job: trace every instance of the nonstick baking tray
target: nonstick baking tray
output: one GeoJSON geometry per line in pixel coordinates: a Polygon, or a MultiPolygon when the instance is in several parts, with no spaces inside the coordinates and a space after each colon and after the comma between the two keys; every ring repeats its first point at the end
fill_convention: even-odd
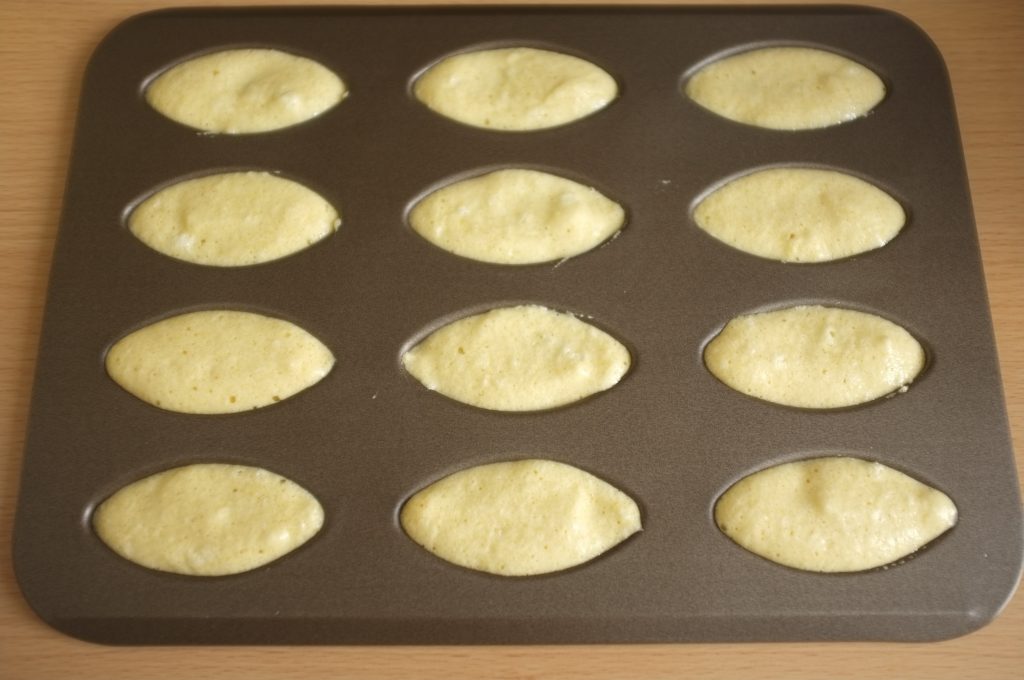
{"type": "Polygon", "coordinates": [[[1017,585],[1023,555],[1020,500],[954,103],[942,58],[925,34],[898,15],[865,8],[511,8],[467,8],[171,10],[133,17],[102,41],[86,72],[38,359],[15,534],[14,561],[25,598],[46,622],[73,636],[109,643],[529,643],[799,640],[932,640],[960,635],[983,626],[999,612],[1017,585]],[[925,549],[889,568],[842,575],[807,573],[771,563],[736,546],[712,522],[713,503],[734,481],[778,462],[839,453],[883,462],[949,494],[960,509],[959,524],[925,549]],[[552,458],[590,471],[638,499],[645,529],[589,564],[537,577],[504,578],[459,568],[430,554],[404,536],[396,517],[409,495],[456,469],[521,457],[552,458]],[[198,578],[151,571],[118,557],[91,533],[90,513],[106,496],[142,476],[191,462],[230,462],[269,468],[308,488],[325,506],[326,525],[313,541],[266,567],[231,577],[198,578]],[[105,375],[102,358],[111,343],[131,330],[183,311],[210,308],[253,310],[292,321],[324,341],[337,357],[337,367],[319,385],[276,405],[237,415],[199,416],[165,412],[133,398],[105,375]],[[403,371],[399,356],[429,329],[475,311],[526,301],[573,313],[621,338],[633,354],[634,368],[616,388],[571,406],[538,413],[502,414],[462,405],[426,389],[403,371]],[[703,345],[734,315],[802,303],[820,303],[873,312],[907,327],[926,346],[929,366],[908,392],[862,406],[826,412],[776,406],[732,391],[710,375],[702,363],[703,345]],[[406,226],[406,209],[428,189],[502,166],[544,169],[595,187],[627,207],[628,225],[618,237],[586,255],[547,265],[506,267],[460,259],[429,244],[406,226]],[[837,169],[863,177],[898,198],[910,216],[905,230],[885,248],[826,265],[782,264],[735,251],[698,230],[689,215],[696,200],[725,179],[761,167],[795,164],[837,169]],[[190,265],[150,250],[127,231],[124,216],[142,198],[179,179],[233,169],[268,170],[303,183],[340,207],[344,224],[331,238],[281,261],[235,269],[190,265]],[[505,45],[538,46],[581,56],[614,75],[622,93],[607,109],[573,124],[534,133],[502,133],[463,126],[426,110],[410,93],[415,75],[451,52],[505,45]],[[238,45],[276,48],[312,58],[343,76],[352,93],[339,106],[310,122],[273,133],[235,136],[202,134],[166,119],[145,104],[142,89],[155,74],[191,56],[238,45]],[[681,86],[696,67],[731,51],[775,44],[815,46],[843,54],[872,68],[887,84],[888,96],[869,116],[836,127],[798,132],[763,130],[727,121],[686,100],[681,86]]]}

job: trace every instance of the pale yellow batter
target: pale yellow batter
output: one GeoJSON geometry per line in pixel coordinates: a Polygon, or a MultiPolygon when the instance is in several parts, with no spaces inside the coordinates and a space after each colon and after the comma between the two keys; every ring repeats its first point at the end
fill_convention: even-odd
{"type": "Polygon", "coordinates": [[[409,216],[409,223],[415,231],[432,243],[457,255],[490,263],[516,265],[539,263],[571,257],[590,250],[608,239],[622,228],[625,218],[622,207],[596,190],[558,176],[533,170],[510,169],[497,171],[455,183],[434,192],[415,205],[409,216]]]}
{"type": "Polygon", "coordinates": [[[287,398],[313,385],[327,375],[334,363],[333,354],[319,340],[290,322],[257,314],[238,311],[212,310],[182,314],[146,326],[118,340],[106,354],[106,369],[111,378],[129,392],[146,402],[167,410],[199,414],[232,413],[262,407],[287,398]]]}
{"type": "Polygon", "coordinates": [[[617,95],[617,84],[610,75],[590,62],[565,54],[525,47],[473,51],[448,57],[426,71],[414,84],[414,95],[435,112],[467,125],[498,130],[515,131],[536,130],[569,123],[589,115],[607,106],[617,95]]]}
{"type": "Polygon", "coordinates": [[[122,488],[97,507],[92,519],[94,530],[101,540],[122,557],[149,568],[174,573],[202,576],[219,576],[251,570],[277,559],[299,547],[320,531],[325,514],[316,498],[290,480],[260,468],[220,464],[196,464],[168,470],[137,481],[122,488]]]}
{"type": "Polygon", "coordinates": [[[881,317],[857,311],[819,306],[797,306],[791,308],[742,316],[733,319],[705,348],[704,357],[709,371],[727,385],[743,393],[776,403],[806,408],[835,408],[864,403],[905,388],[924,367],[925,355],[921,345],[903,328],[881,317]]]}
{"type": "Polygon", "coordinates": [[[477,466],[455,473],[425,488],[410,498],[401,509],[401,524],[411,539],[441,558],[465,567],[505,576],[535,575],[565,569],[589,561],[642,529],[639,507],[629,496],[595,476],[569,465],[548,460],[521,460],[477,466]]]}
{"type": "Polygon", "coordinates": [[[213,175],[179,182],[159,191],[139,205],[129,216],[129,229],[145,244],[166,255],[196,264],[220,266],[241,266],[261,263],[281,258],[301,250],[333,233],[341,223],[338,211],[318,194],[295,182],[264,172],[237,172],[213,175]]]}
{"type": "Polygon", "coordinates": [[[766,128],[784,130],[802,130],[831,126],[865,116],[885,97],[885,85],[877,75],[869,69],[847,58],[831,52],[803,47],[771,47],[744,52],[717,60],[700,69],[686,84],[685,93],[698,104],[721,116],[738,122],[766,128]]]}
{"type": "Polygon", "coordinates": [[[880,463],[845,457],[830,457],[794,462],[766,469],[740,480],[721,496],[715,507],[715,520],[723,532],[743,547],[769,560],[800,569],[824,572],[845,572],[865,570],[893,563],[917,550],[952,527],[957,522],[957,509],[951,499],[943,493],[880,463]]]}
{"type": "Polygon", "coordinates": [[[530,411],[551,408],[571,403],[615,386],[628,370],[631,362],[630,353],[620,342],[601,330],[570,315],[534,305],[497,309],[461,319],[439,329],[404,354],[401,360],[408,372],[430,389],[461,402],[487,409],[506,411],[530,411]]]}
{"type": "Polygon", "coordinates": [[[272,49],[232,49],[213,53],[191,59],[171,68],[157,77],[145,90],[146,99],[153,108],[174,121],[206,132],[234,134],[267,132],[291,126],[312,119],[338,104],[347,94],[346,86],[336,74],[313,60],[272,49]]]}
{"type": "Polygon", "coordinates": [[[840,172],[808,168],[776,168],[755,172],[732,181],[713,192],[700,202],[694,212],[694,218],[698,225],[714,237],[735,248],[757,256],[788,262],[823,262],[847,257],[882,247],[898,234],[905,223],[905,214],[900,204],[885,192],[861,179],[840,172]]]}

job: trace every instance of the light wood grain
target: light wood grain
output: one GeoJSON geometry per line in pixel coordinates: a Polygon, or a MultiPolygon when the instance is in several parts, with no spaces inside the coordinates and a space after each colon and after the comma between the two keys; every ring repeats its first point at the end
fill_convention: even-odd
{"type": "MultiPolygon", "coordinates": [[[[0,542],[5,554],[0,564],[0,678],[22,679],[273,678],[662,678],[679,677],[842,678],[1024,678],[1024,597],[1018,595],[995,622],[975,634],[945,642],[926,644],[756,644],[559,647],[436,647],[430,648],[288,647],[124,648],[97,646],[67,638],[42,624],[26,605],[15,585],[9,555],[27,410],[46,283],[72,137],[78,89],[88,56],[102,36],[122,19],[162,4],[140,0],[0,0],[0,320],[0,542]]],[[[1024,3],[1017,1],[876,0],[872,5],[894,9],[915,21],[931,35],[947,61],[957,101],[1019,470],[1024,468],[1024,200],[1024,3]]],[[[282,4],[220,0],[216,4],[282,4]]],[[[188,5],[213,4],[206,0],[189,0],[188,5]]]]}

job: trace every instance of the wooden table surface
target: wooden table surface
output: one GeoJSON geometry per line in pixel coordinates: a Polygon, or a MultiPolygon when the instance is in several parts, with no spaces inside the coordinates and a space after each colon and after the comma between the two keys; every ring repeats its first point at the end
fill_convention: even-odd
{"type": "MultiPolygon", "coordinates": [[[[41,622],[26,605],[14,580],[9,551],[31,385],[51,254],[58,220],[81,79],[88,57],[102,36],[128,15],[167,5],[153,0],[0,0],[0,335],[0,546],[0,678],[22,679],[273,678],[353,677],[368,678],[663,678],[667,677],[856,678],[1024,678],[1024,596],[1018,595],[992,624],[973,634],[950,641],[922,644],[870,643],[487,647],[273,647],[125,648],[98,646],[66,637],[41,622]]],[[[1019,470],[1024,470],[1024,231],[1024,6],[1019,0],[877,0],[871,4],[896,10],[919,24],[937,44],[948,64],[957,103],[1019,470]]],[[[184,0],[183,5],[262,3],[225,0],[184,0]]]]}

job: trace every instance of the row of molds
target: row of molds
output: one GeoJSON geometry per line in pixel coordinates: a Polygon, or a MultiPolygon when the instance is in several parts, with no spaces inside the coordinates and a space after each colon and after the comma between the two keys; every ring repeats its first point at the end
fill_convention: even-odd
{"type": "MultiPolygon", "coordinates": [[[[468,126],[503,131],[539,130],[568,124],[603,110],[619,96],[619,85],[609,73],[588,60],[560,52],[521,46],[464,51],[443,58],[416,76],[411,88],[414,97],[436,113],[468,126]]],[[[145,88],[145,98],[155,110],[178,123],[209,133],[232,134],[264,133],[306,122],[337,106],[348,95],[348,87],[337,74],[311,59],[272,49],[229,49],[192,57],[155,75],[145,88]]],[[[874,71],[851,59],[828,50],[800,46],[782,45],[729,52],[707,61],[685,76],[682,92],[699,105],[727,119],[749,125],[780,130],[816,129],[844,123],[867,115],[883,100],[887,88],[874,71]]]]}
{"type": "MultiPolygon", "coordinates": [[[[415,202],[406,214],[410,228],[430,243],[456,256],[496,265],[530,265],[559,261],[580,255],[609,242],[625,228],[627,218],[625,208],[596,189],[558,175],[529,168],[506,168],[473,175],[435,188],[415,202]]],[[[844,259],[883,247],[898,235],[907,221],[901,203],[873,184],[849,174],[824,168],[780,166],[758,170],[729,179],[699,197],[691,216],[697,226],[722,243],[758,257],[790,263],[817,263],[844,259]]],[[[129,210],[126,222],[131,233],[152,249],[176,259],[205,266],[238,267],[275,261],[306,249],[336,232],[342,223],[339,210],[320,195],[297,182],[267,172],[247,171],[212,174],[178,181],[154,192],[129,210]]]]}
{"type": "MultiPolygon", "coordinates": [[[[619,339],[574,315],[535,304],[494,308],[430,328],[401,350],[400,362],[406,372],[429,389],[466,404],[493,411],[536,412],[572,404],[615,387],[631,369],[632,353],[619,339]]],[[[217,309],[178,314],[149,324],[118,338],[105,353],[107,374],[129,393],[161,409],[191,414],[225,414],[251,410],[279,402],[316,384],[331,372],[336,358],[324,343],[290,321],[245,311],[217,309]]],[[[902,327],[875,314],[837,307],[800,305],[734,317],[702,349],[706,368],[720,381],[738,391],[769,402],[809,409],[833,409],[860,405],[907,389],[925,367],[926,353],[920,342],[902,327]]]]}
{"type": "MultiPolygon", "coordinates": [[[[398,524],[411,540],[440,558],[459,566],[505,577],[531,576],[565,570],[591,561],[642,530],[641,509],[633,498],[608,482],[574,466],[548,459],[518,459],[474,466],[435,480],[403,500],[397,514],[398,524]]],[[[946,494],[886,465],[854,457],[834,456],[793,461],[751,473],[729,487],[715,502],[712,516],[720,531],[748,551],[784,566],[814,572],[861,572],[892,564],[909,556],[956,525],[957,507],[946,494]]],[[[265,469],[236,464],[198,463],[165,470],[128,484],[101,501],[91,513],[90,524],[101,541],[124,559],[154,570],[200,577],[233,575],[259,568],[301,547],[321,531],[326,515],[318,498],[296,483],[265,469]]]]}

